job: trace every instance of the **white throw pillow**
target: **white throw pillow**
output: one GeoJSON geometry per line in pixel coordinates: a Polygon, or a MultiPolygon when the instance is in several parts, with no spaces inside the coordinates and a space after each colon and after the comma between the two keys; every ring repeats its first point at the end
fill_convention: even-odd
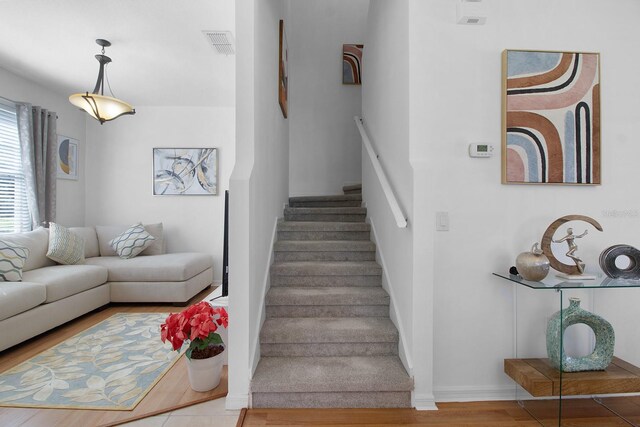
{"type": "Polygon", "coordinates": [[[29,248],[12,246],[0,240],[0,281],[11,282],[18,282],[22,280],[23,267],[29,255],[29,248]]]}
{"type": "Polygon", "coordinates": [[[132,258],[136,256],[145,249],[152,244],[155,238],[149,234],[141,223],[132,226],[116,237],[109,242],[111,246],[121,258],[126,259],[132,258]]]}
{"type": "Polygon", "coordinates": [[[58,224],[51,222],[49,226],[49,244],[46,256],[57,263],[69,265],[80,264],[85,264],[84,249],[85,243],[82,237],[72,232],[67,228],[58,224]]]}

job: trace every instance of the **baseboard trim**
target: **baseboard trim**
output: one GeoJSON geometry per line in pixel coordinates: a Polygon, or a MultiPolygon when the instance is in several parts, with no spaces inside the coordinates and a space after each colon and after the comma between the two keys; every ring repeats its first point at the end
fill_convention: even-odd
{"type": "Polygon", "coordinates": [[[492,387],[472,386],[465,386],[463,387],[444,387],[433,390],[436,402],[457,402],[480,401],[505,400],[515,400],[515,386],[496,386],[492,387]]]}
{"type": "Polygon", "coordinates": [[[280,218],[276,217],[273,229],[271,241],[269,246],[270,250],[269,258],[267,263],[262,286],[261,302],[259,306],[259,310],[255,327],[256,332],[254,341],[253,341],[250,354],[250,376],[252,379],[260,359],[260,331],[266,316],[265,301],[267,293],[270,287],[270,268],[274,261],[274,245],[277,238],[277,228],[280,218]]]}
{"type": "Polygon", "coordinates": [[[227,394],[225,402],[225,410],[240,410],[244,408],[249,408],[249,394],[237,394],[235,395],[227,394]]]}
{"type": "Polygon", "coordinates": [[[412,358],[409,352],[406,340],[406,335],[400,315],[398,311],[395,297],[394,288],[388,275],[389,270],[386,265],[382,249],[378,241],[375,224],[374,223],[373,218],[369,217],[368,221],[371,227],[373,241],[376,245],[376,252],[383,271],[384,280],[387,284],[391,303],[390,304],[391,309],[390,316],[391,319],[398,330],[399,336],[399,343],[400,347],[399,356],[407,372],[411,376],[413,376],[413,365],[412,358]]]}
{"type": "Polygon", "coordinates": [[[423,411],[427,411],[438,410],[435,400],[434,396],[431,394],[416,394],[412,392],[412,406],[417,410],[423,411]]]}

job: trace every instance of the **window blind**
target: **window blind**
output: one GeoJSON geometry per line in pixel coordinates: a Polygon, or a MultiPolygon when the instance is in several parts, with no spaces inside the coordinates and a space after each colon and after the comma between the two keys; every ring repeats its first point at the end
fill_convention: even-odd
{"type": "Polygon", "coordinates": [[[31,230],[31,219],[28,207],[25,175],[22,166],[20,144],[18,134],[16,107],[8,104],[0,103],[0,233],[21,232],[31,230]]]}

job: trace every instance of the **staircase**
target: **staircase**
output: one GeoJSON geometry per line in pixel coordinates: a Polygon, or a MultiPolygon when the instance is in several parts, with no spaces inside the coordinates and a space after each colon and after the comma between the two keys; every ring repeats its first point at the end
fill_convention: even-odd
{"type": "Polygon", "coordinates": [[[359,188],[343,188],[346,195],[290,198],[284,213],[286,219],[278,224],[278,240],[274,247],[275,261],[271,269],[271,287],[266,297],[266,318],[260,334],[261,358],[251,383],[252,406],[277,408],[314,407],[353,408],[410,407],[413,384],[398,357],[398,332],[389,318],[389,296],[381,286],[382,269],[375,261],[375,244],[369,240],[370,226],[364,222],[366,215],[359,188]]]}

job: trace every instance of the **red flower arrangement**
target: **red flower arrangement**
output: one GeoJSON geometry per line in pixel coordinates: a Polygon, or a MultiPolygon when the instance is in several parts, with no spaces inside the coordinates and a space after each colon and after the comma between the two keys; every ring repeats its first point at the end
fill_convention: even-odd
{"type": "MultiPolygon", "coordinates": [[[[161,339],[163,343],[168,341],[172,344],[173,350],[180,350],[186,340],[189,342],[189,347],[186,352],[187,357],[191,359],[194,351],[201,352],[205,351],[213,345],[217,344],[222,345],[223,341],[219,334],[216,332],[219,326],[228,327],[228,315],[226,311],[223,307],[212,307],[206,300],[191,306],[179,313],[174,313],[169,315],[161,326],[161,339]]],[[[196,358],[205,358],[203,357],[193,357],[196,358]]]]}

